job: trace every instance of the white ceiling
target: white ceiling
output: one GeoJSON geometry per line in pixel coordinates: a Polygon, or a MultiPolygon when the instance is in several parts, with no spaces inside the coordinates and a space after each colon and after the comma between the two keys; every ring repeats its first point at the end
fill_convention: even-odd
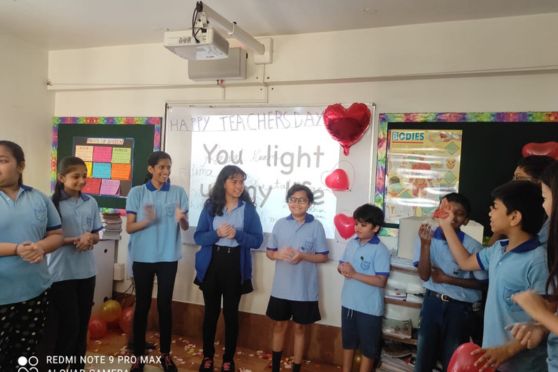
{"type": "MultiPolygon", "coordinates": [[[[207,4],[230,21],[236,21],[243,28],[254,36],[259,36],[316,32],[413,24],[558,12],[558,0],[208,0],[207,4]]],[[[50,50],[129,44],[162,42],[164,30],[190,29],[192,12],[195,6],[195,0],[0,0],[0,32],[11,34],[50,50]]]]}

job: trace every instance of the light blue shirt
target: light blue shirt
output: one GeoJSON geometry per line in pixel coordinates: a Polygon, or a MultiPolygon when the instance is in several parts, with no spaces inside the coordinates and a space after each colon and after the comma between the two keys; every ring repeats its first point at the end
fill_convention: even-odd
{"type": "MultiPolygon", "coordinates": [[[[485,271],[476,271],[474,272],[464,271],[460,269],[451,252],[440,228],[436,228],[430,246],[430,261],[432,267],[437,267],[447,275],[456,278],[465,279],[488,280],[488,273],[485,271]]],[[[426,289],[446,295],[455,300],[472,303],[478,302],[482,299],[482,294],[480,290],[467,288],[445,283],[435,283],[431,277],[423,284],[426,289]]],[[[482,245],[474,239],[461,231],[458,231],[458,237],[469,254],[474,254],[478,252],[482,249],[482,245]]],[[[417,267],[420,259],[421,249],[420,238],[416,238],[414,248],[414,255],[413,264],[417,267]]]]}
{"type": "Polygon", "coordinates": [[[548,217],[542,226],[538,234],[538,239],[541,244],[545,246],[548,240],[549,231],[550,221],[550,217],[548,217]]]}
{"type": "Polygon", "coordinates": [[[132,188],[127,196],[126,209],[127,213],[136,215],[136,221],[141,221],[145,219],[144,207],[150,205],[154,207],[157,219],[147,227],[130,235],[131,250],[133,262],[140,262],[149,263],[178,261],[181,257],[181,235],[179,225],[175,218],[175,212],[177,205],[183,212],[188,212],[188,197],[183,188],[165,183],[158,191],[149,180],[147,183],[132,188]]]}
{"type": "MultiPolygon", "coordinates": [[[[545,290],[545,285],[548,274],[546,259],[546,250],[535,238],[525,242],[511,251],[505,252],[509,240],[498,240],[493,246],[484,249],[477,253],[477,260],[482,269],[488,269],[490,279],[484,319],[483,347],[493,347],[503,345],[513,339],[512,335],[504,329],[509,324],[532,321],[530,317],[511,298],[513,294],[530,289],[542,294],[545,290]]],[[[497,368],[500,371],[546,371],[546,346],[542,344],[535,349],[522,351],[497,368]]]]}
{"type": "MultiPolygon", "coordinates": [[[[390,268],[390,252],[377,236],[364,243],[361,243],[358,237],[349,241],[340,262],[347,262],[351,264],[356,272],[368,275],[376,275],[389,276],[390,268]]],[[[345,278],[342,290],[341,302],[343,307],[363,313],[371,315],[380,316],[384,316],[384,288],[377,287],[367,284],[355,279],[345,278]]]]}
{"type": "Polygon", "coordinates": [[[547,360],[548,372],[558,372],[558,336],[551,332],[550,332],[548,336],[547,343],[547,352],[548,356],[547,360]]]}
{"type": "MultiPolygon", "coordinates": [[[[304,253],[329,255],[326,243],[325,231],[321,223],[311,215],[307,213],[303,224],[296,221],[291,215],[280,219],[274,225],[271,237],[266,248],[273,251],[286,247],[290,247],[304,253]]],[[[318,301],[318,277],[317,264],[303,260],[297,264],[291,264],[285,261],[277,260],[276,264],[271,296],[294,301],[318,301]]]]}
{"type": "MultiPolygon", "coordinates": [[[[221,216],[215,215],[213,222],[213,229],[217,231],[217,228],[223,224],[228,224],[234,227],[236,230],[241,231],[244,229],[244,221],[245,201],[239,200],[237,207],[228,212],[224,206],[223,211],[223,215],[221,216]]],[[[217,245],[231,247],[236,247],[240,244],[234,239],[224,238],[220,238],[215,244],[217,245]]]]}
{"type": "MultiPolygon", "coordinates": [[[[56,209],[51,200],[44,194],[28,186],[21,186],[15,201],[0,190],[0,241],[7,243],[21,243],[27,241],[36,242],[43,239],[48,231],[59,229],[61,225],[60,218],[56,209]]],[[[17,303],[32,299],[38,296],[51,286],[51,279],[45,259],[39,263],[29,263],[17,256],[1,256],[0,261],[0,305],[17,303]]]]}
{"type": "MultiPolygon", "coordinates": [[[[86,232],[96,233],[102,229],[102,225],[100,220],[99,209],[95,199],[82,193],[80,197],[70,197],[63,195],[59,205],[59,209],[62,221],[62,228],[65,237],[77,237],[86,232]]],[[[80,251],[72,244],[68,244],[47,255],[47,262],[53,282],[90,278],[96,275],[95,259],[93,250],[80,251]]]]}

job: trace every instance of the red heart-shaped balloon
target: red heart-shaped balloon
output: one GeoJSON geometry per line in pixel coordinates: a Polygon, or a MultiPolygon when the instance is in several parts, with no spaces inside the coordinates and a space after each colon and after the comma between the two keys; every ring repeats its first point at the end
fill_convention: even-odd
{"type": "Polygon", "coordinates": [[[325,184],[331,189],[335,191],[345,191],[349,189],[349,181],[347,173],[342,169],[336,169],[328,175],[325,179],[325,184]]]}
{"type": "MultiPolygon", "coordinates": [[[[471,353],[481,347],[471,342],[469,342],[461,345],[455,350],[450,360],[447,371],[450,372],[478,372],[479,368],[473,365],[476,361],[482,354],[472,356],[471,353]]],[[[494,372],[494,368],[488,368],[484,371],[494,372]]]]}
{"type": "Polygon", "coordinates": [[[558,160],[558,142],[550,142],[538,143],[533,143],[535,142],[525,144],[522,149],[522,156],[525,157],[533,155],[544,156],[548,156],[558,160]]]}
{"type": "Polygon", "coordinates": [[[339,234],[339,235],[345,239],[347,239],[354,235],[354,228],[355,222],[353,218],[342,213],[338,214],[334,217],[334,223],[339,234]]]}
{"type": "Polygon", "coordinates": [[[370,123],[371,113],[367,105],[360,103],[353,103],[347,110],[340,104],[329,105],[325,110],[323,114],[324,123],[327,130],[333,138],[341,144],[344,155],[348,155],[350,146],[359,141],[366,131],[370,123]]]}

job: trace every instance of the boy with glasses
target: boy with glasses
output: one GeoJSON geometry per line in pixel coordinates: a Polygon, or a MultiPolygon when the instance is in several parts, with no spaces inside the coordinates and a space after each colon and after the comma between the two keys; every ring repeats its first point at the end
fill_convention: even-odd
{"type": "Polygon", "coordinates": [[[294,184],[287,192],[286,200],[291,214],[277,221],[274,226],[271,237],[268,243],[266,255],[270,259],[276,261],[276,267],[271,296],[267,308],[266,315],[274,321],[272,341],[272,372],[279,372],[283,346],[289,319],[294,321],[294,354],[292,370],[296,372],[300,371],[303,356],[306,326],[321,319],[318,304],[318,277],[317,264],[326,262],[328,258],[328,251],[324,229],[321,223],[307,212],[314,200],[314,195],[308,187],[300,184],[294,184]]]}

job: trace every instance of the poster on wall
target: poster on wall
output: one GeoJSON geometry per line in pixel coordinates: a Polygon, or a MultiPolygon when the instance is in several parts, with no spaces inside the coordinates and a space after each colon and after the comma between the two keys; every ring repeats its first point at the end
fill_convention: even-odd
{"type": "Polygon", "coordinates": [[[385,218],[387,223],[398,223],[401,218],[412,216],[421,216],[430,215],[438,205],[440,197],[448,193],[458,191],[462,138],[462,130],[404,130],[394,129],[388,131],[388,150],[386,172],[385,218]]]}
{"type": "Polygon", "coordinates": [[[132,186],[132,180],[133,158],[134,138],[106,138],[74,137],[73,142],[73,155],[80,158],[85,162],[87,169],[87,183],[82,192],[95,195],[99,195],[121,197],[126,197],[132,186]]]}

